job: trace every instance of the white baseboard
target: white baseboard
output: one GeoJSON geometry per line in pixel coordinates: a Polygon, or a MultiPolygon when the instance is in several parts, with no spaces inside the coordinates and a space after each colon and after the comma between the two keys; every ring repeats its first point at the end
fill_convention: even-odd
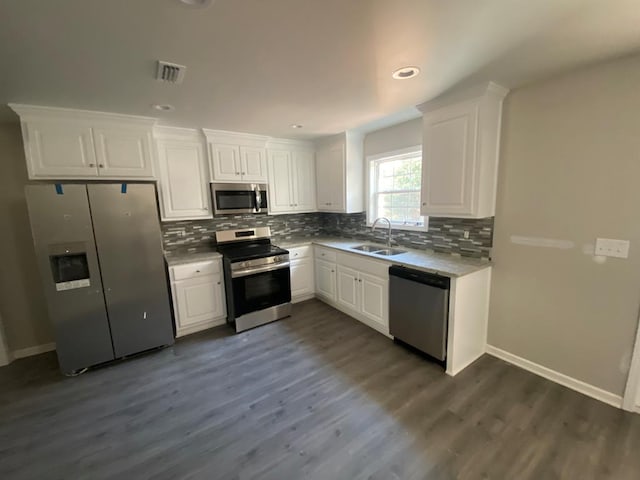
{"type": "Polygon", "coordinates": [[[535,363],[506,351],[487,344],[486,353],[501,359],[509,363],[578,392],[618,408],[622,408],[622,397],[564,374],[535,363]]]}
{"type": "Polygon", "coordinates": [[[57,344],[53,343],[44,344],[25,348],[12,351],[12,355],[13,359],[18,359],[36,355],[47,352],[55,350],[57,344]]]}
{"type": "Polygon", "coordinates": [[[315,294],[311,292],[311,294],[302,295],[294,297],[292,297],[291,303],[293,304],[302,302],[310,299],[315,298],[315,294]]]}

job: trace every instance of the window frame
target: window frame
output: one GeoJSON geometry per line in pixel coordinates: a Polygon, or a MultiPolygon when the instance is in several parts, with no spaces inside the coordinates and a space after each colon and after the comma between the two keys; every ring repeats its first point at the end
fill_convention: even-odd
{"type": "MultiPolygon", "coordinates": [[[[375,185],[376,178],[373,174],[375,168],[374,164],[382,160],[387,160],[398,159],[398,157],[422,156],[422,145],[416,145],[414,146],[366,156],[366,197],[367,201],[366,210],[366,226],[371,227],[375,218],[372,211],[375,200],[375,196],[377,192],[375,185]]],[[[392,230],[398,230],[417,231],[424,232],[428,231],[428,216],[423,216],[424,220],[423,226],[392,224],[392,230]]],[[[422,170],[421,173],[421,183],[420,192],[422,189],[422,170]]],[[[386,223],[380,225],[386,227],[386,223]]]]}

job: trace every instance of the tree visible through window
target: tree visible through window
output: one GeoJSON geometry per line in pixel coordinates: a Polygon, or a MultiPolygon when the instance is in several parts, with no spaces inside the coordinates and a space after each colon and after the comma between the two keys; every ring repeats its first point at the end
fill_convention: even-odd
{"type": "Polygon", "coordinates": [[[424,228],[425,220],[420,214],[421,167],[422,161],[420,150],[381,158],[370,161],[370,222],[379,217],[388,217],[394,226],[402,228],[403,227],[424,228]]]}

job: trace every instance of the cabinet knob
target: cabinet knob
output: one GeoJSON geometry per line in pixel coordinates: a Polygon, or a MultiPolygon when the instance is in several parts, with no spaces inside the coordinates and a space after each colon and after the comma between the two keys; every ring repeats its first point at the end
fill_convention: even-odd
{"type": "Polygon", "coordinates": [[[362,281],[362,279],[357,280],[361,283],[362,281]]]}
{"type": "Polygon", "coordinates": [[[104,168],[104,165],[102,164],[97,165],[100,167],[98,168],[104,168]]]}
{"type": "Polygon", "coordinates": [[[234,174],[239,175],[240,175],[240,172],[237,172],[234,174]]]}
{"type": "Polygon", "coordinates": [[[89,166],[90,167],[95,167],[95,164],[94,163],[90,163],[89,166]]]}
{"type": "Polygon", "coordinates": [[[200,270],[196,270],[196,273],[200,273],[200,270]]]}
{"type": "Polygon", "coordinates": [[[332,273],[336,272],[332,269],[331,272],[332,273]]]}
{"type": "Polygon", "coordinates": [[[426,202],[424,202],[423,201],[422,206],[426,206],[426,202]]]}
{"type": "Polygon", "coordinates": [[[243,176],[244,175],[247,174],[245,172],[241,172],[243,176]]]}
{"type": "Polygon", "coordinates": [[[218,280],[217,285],[221,285],[221,282],[219,281],[218,280]]]}

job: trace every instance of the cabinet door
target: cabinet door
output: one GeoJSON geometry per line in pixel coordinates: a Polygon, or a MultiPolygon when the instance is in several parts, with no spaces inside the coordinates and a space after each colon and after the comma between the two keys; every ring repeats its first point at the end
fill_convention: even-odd
{"type": "Polygon", "coordinates": [[[144,177],[153,178],[152,147],[151,127],[125,126],[99,126],[93,128],[93,133],[96,150],[96,155],[98,166],[98,175],[106,177],[131,178],[144,177]]]}
{"type": "Polygon", "coordinates": [[[360,309],[362,314],[371,320],[388,329],[388,281],[368,274],[360,273],[361,298],[360,309]]]}
{"type": "Polygon", "coordinates": [[[86,123],[54,120],[56,121],[28,121],[24,126],[28,148],[28,169],[30,178],[48,177],[53,178],[88,178],[97,176],[97,164],[91,128],[86,123]]]}
{"type": "Polygon", "coordinates": [[[222,292],[221,278],[219,275],[193,278],[175,283],[175,288],[177,309],[177,330],[182,329],[217,318],[224,316],[224,306],[222,292]]]}
{"type": "Polygon", "coordinates": [[[422,215],[470,215],[474,213],[475,201],[475,186],[479,104],[475,102],[467,102],[451,107],[445,108],[424,116],[424,132],[422,180],[421,211],[422,215]]]}
{"type": "Polygon", "coordinates": [[[317,186],[317,206],[318,210],[323,211],[340,212],[345,211],[345,173],[344,169],[345,165],[345,151],[344,144],[340,142],[329,145],[324,145],[319,148],[317,152],[316,170],[317,186]]]}
{"type": "Polygon", "coordinates": [[[241,181],[241,173],[240,150],[239,146],[226,144],[209,143],[210,167],[212,175],[212,181],[241,181]]]}
{"type": "Polygon", "coordinates": [[[336,296],[336,264],[324,261],[316,258],[315,263],[316,291],[317,294],[335,302],[336,296]]]}
{"type": "Polygon", "coordinates": [[[358,294],[359,286],[359,281],[358,272],[350,268],[338,265],[337,270],[337,301],[341,306],[350,310],[357,311],[359,310],[358,294]]]}
{"type": "Polygon", "coordinates": [[[309,257],[304,259],[296,260],[292,260],[290,264],[291,286],[291,294],[293,298],[299,297],[312,294],[314,291],[314,286],[313,263],[309,257]]]}
{"type": "Polygon", "coordinates": [[[298,150],[292,151],[292,160],[294,200],[295,210],[308,212],[316,210],[316,193],[315,170],[314,154],[312,151],[298,150]]]}
{"type": "Polygon", "coordinates": [[[240,146],[241,170],[242,180],[247,182],[256,183],[267,183],[267,163],[265,149],[256,147],[244,146],[240,146]]]}
{"type": "Polygon", "coordinates": [[[195,219],[212,218],[208,182],[207,165],[202,142],[183,140],[160,140],[158,144],[161,210],[163,220],[195,219]]]}
{"type": "Polygon", "coordinates": [[[291,154],[289,151],[281,150],[271,150],[268,152],[269,162],[269,211],[275,213],[294,212],[294,201],[292,185],[291,154]]]}

